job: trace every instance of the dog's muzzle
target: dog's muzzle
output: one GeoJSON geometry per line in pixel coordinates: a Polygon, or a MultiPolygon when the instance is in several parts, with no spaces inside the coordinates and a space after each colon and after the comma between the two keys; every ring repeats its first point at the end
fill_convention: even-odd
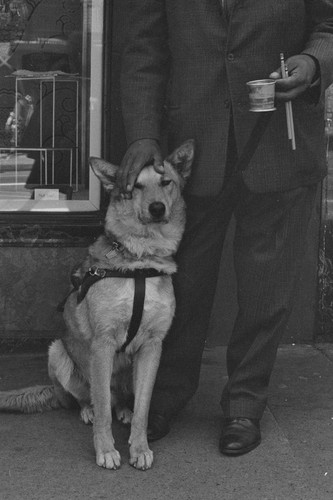
{"type": "Polygon", "coordinates": [[[165,204],[161,202],[152,202],[149,206],[149,212],[153,218],[154,221],[162,221],[165,214],[166,210],[165,204]]]}

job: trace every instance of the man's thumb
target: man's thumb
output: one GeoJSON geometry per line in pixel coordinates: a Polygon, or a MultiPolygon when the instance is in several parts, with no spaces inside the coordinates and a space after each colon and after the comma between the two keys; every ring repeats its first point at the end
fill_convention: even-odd
{"type": "Polygon", "coordinates": [[[276,80],[276,79],[280,79],[281,77],[281,72],[282,71],[278,70],[273,72],[269,75],[269,78],[276,80]]]}

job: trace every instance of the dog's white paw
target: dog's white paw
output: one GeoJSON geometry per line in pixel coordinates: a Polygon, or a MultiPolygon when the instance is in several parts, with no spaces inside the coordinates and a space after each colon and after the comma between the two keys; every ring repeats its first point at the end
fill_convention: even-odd
{"type": "Polygon", "coordinates": [[[114,449],[108,452],[97,452],[96,455],[96,462],[98,466],[108,469],[112,470],[116,470],[120,468],[121,464],[121,459],[120,455],[118,451],[114,449]]]}
{"type": "Polygon", "coordinates": [[[93,407],[91,406],[86,406],[82,408],[81,407],[80,415],[80,419],[86,424],[92,424],[94,419],[94,414],[93,407]]]}
{"type": "Polygon", "coordinates": [[[131,446],[130,451],[130,458],[129,463],[134,467],[139,470],[146,470],[151,468],[153,463],[153,453],[147,446],[145,450],[141,449],[136,449],[131,446]]]}
{"type": "Polygon", "coordinates": [[[131,424],[133,413],[130,409],[126,408],[115,408],[116,416],[118,420],[124,424],[131,424]]]}

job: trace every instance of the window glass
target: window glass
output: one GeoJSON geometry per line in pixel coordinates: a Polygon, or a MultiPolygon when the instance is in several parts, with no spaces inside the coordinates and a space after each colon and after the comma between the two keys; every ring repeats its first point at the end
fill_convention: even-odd
{"type": "Polygon", "coordinates": [[[102,94],[103,0],[0,0],[0,210],[49,211],[84,210],[96,210],[99,205],[99,184],[87,166],[88,155],[100,156],[102,94]]]}

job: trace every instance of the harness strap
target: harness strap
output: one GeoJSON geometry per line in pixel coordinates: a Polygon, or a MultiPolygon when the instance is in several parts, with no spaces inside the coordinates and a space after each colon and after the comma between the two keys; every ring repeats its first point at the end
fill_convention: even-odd
{"type": "Polygon", "coordinates": [[[135,286],[133,306],[132,315],[130,323],[128,330],[128,335],[126,340],[120,349],[120,352],[124,352],[126,348],[129,344],[134,338],[138,330],[141,323],[143,313],[145,296],[145,287],[146,289],[145,276],[142,274],[137,274],[134,279],[135,279],[135,286]]]}
{"type": "Polygon", "coordinates": [[[73,288],[59,305],[57,309],[59,312],[63,312],[66,301],[71,294],[77,291],[77,304],[81,303],[85,297],[90,287],[102,279],[107,278],[130,278],[134,279],[134,296],[132,314],[129,326],[127,339],[118,352],[124,352],[126,348],[134,338],[140,326],[142,318],[144,306],[146,285],[146,278],[162,276],[167,273],[152,268],[129,270],[122,270],[124,271],[109,269],[99,268],[93,265],[85,275],[81,283],[72,277],[73,288]]]}
{"type": "Polygon", "coordinates": [[[90,287],[98,281],[105,278],[132,278],[136,279],[142,276],[145,278],[161,276],[167,274],[152,268],[147,268],[131,270],[119,270],[99,268],[93,265],[85,275],[82,281],[79,286],[77,299],[78,305],[84,299],[90,287]]]}

